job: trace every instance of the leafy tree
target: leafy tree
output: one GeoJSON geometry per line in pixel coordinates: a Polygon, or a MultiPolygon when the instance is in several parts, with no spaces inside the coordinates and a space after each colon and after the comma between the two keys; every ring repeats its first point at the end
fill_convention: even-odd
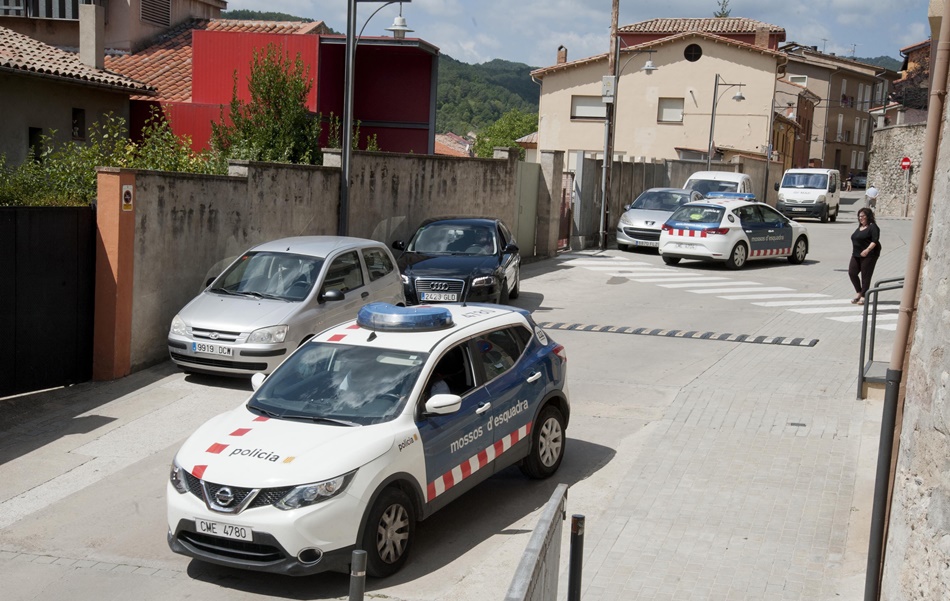
{"type": "Polygon", "coordinates": [[[453,132],[463,135],[471,131],[477,131],[499,120],[506,111],[516,109],[529,113],[538,113],[540,89],[530,78],[531,67],[525,64],[496,60],[478,65],[465,64],[443,54],[439,59],[436,123],[436,131],[440,133],[453,132]]]}
{"type": "Polygon", "coordinates": [[[729,0],[718,0],[718,4],[719,8],[714,14],[714,18],[728,18],[731,13],[731,9],[729,9],[729,0]]]}
{"type": "MultiPolygon", "coordinates": [[[[537,130],[539,116],[535,113],[527,113],[517,109],[512,109],[506,113],[496,122],[482,129],[477,138],[474,146],[475,156],[482,158],[492,158],[494,147],[517,147],[516,140],[537,130]]],[[[520,155],[523,160],[525,154],[524,149],[520,149],[520,155]]]]}
{"type": "Polygon", "coordinates": [[[194,153],[190,147],[190,140],[177,137],[156,108],[147,122],[140,143],[129,140],[125,120],[110,113],[90,126],[86,143],[71,141],[57,145],[52,141],[56,131],[41,138],[39,160],[29,160],[16,167],[7,166],[5,157],[0,154],[0,206],[78,206],[90,204],[97,197],[96,168],[102,166],[202,173],[227,173],[226,162],[213,152],[194,153]]]}
{"type": "Polygon", "coordinates": [[[320,122],[306,107],[307,97],[312,86],[308,69],[298,54],[293,61],[272,43],[262,53],[254,52],[248,84],[251,100],[246,103],[238,98],[238,75],[234,72],[234,85],[229,118],[212,124],[212,146],[230,158],[259,161],[319,164],[322,159],[319,146],[320,122]]]}

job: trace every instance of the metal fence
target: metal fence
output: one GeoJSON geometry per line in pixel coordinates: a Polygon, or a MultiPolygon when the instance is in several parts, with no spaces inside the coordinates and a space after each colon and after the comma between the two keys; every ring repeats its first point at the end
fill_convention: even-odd
{"type": "Polygon", "coordinates": [[[566,502],[568,486],[560,483],[543,509],[537,525],[517,568],[505,599],[507,601],[543,601],[557,598],[557,593],[561,536],[566,515],[566,502]]]}

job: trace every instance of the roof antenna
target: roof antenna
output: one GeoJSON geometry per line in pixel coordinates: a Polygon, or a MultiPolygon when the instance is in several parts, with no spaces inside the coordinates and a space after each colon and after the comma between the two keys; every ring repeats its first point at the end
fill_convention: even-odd
{"type": "Polygon", "coordinates": [[[463,295],[462,302],[463,307],[467,306],[467,299],[470,293],[472,288],[472,284],[477,267],[472,269],[472,273],[467,276],[465,281],[467,285],[463,295]]]}

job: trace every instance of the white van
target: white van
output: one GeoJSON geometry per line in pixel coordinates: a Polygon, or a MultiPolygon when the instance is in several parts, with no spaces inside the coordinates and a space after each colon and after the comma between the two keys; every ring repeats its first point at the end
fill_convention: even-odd
{"type": "Polygon", "coordinates": [[[836,220],[840,209],[840,175],[837,169],[811,168],[785,170],[781,183],[775,182],[775,188],[778,192],[777,209],[790,218],[810,217],[819,219],[823,223],[836,220]]]}
{"type": "Polygon", "coordinates": [[[721,171],[700,171],[690,175],[683,187],[686,189],[695,190],[705,195],[710,192],[724,192],[753,193],[751,177],[747,174],[721,171]]]}

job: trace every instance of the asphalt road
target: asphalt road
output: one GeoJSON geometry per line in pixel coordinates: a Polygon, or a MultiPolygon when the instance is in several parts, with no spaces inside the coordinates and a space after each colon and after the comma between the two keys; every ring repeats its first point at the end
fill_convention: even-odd
{"type": "MultiPolygon", "coordinates": [[[[678,524],[678,518],[705,508],[714,493],[700,490],[688,466],[701,464],[711,449],[679,443],[665,450],[663,433],[694,399],[713,411],[730,393],[741,399],[780,393],[791,398],[800,390],[845,414],[856,442],[841,451],[850,482],[826,482],[852,513],[827,524],[846,540],[840,553],[808,547],[817,543],[796,539],[794,552],[810,553],[831,566],[817,578],[820,595],[811,595],[804,575],[801,594],[774,593],[773,576],[752,574],[744,594],[721,598],[859,598],[866,530],[868,478],[873,470],[874,404],[854,402],[858,332],[846,269],[860,191],[849,194],[837,224],[808,221],[812,247],[803,266],[777,260],[752,262],[740,272],[727,272],[720,266],[686,261],[669,269],[654,251],[586,251],[525,265],[519,306],[529,309],[540,323],[625,327],[639,335],[550,328],[548,334],[567,348],[573,411],[565,459],[556,477],[544,482],[527,481],[516,468],[499,474],[420,525],[410,564],[393,578],[368,582],[366,598],[412,601],[502,599],[542,506],[558,483],[569,483],[568,512],[587,515],[585,598],[667,598],[650,585],[628,594],[636,557],[663,558],[670,536],[657,537],[641,525],[634,545],[611,534],[621,509],[640,501],[629,488],[632,473],[654,488],[671,488],[665,504],[680,511],[658,517],[655,523],[678,524]],[[784,345],[702,339],[694,333],[729,334],[802,341],[784,345]],[[665,472],[648,477],[642,469],[661,466],[665,472]],[[831,306],[835,313],[796,312],[831,306]],[[813,301],[805,307],[789,304],[799,300],[813,301]],[[693,336],[666,335],[673,330],[693,336]]],[[[169,599],[346,599],[348,577],[335,573],[295,579],[219,568],[172,554],[165,543],[164,493],[168,466],[181,441],[204,420],[243,401],[251,389],[245,381],[179,374],[169,362],[116,382],[91,384],[0,401],[6,419],[0,427],[0,575],[5,600],[60,599],[169,599]]],[[[786,458],[771,457],[770,462],[744,464],[743,471],[723,469],[712,486],[730,490],[731,513],[756,514],[792,493],[779,478],[763,499],[761,489],[742,487],[743,478],[786,458]]],[[[884,252],[875,279],[902,274],[910,220],[882,222],[884,252]]],[[[719,587],[700,578],[686,589],[706,599],[719,587]]],[[[728,428],[715,428],[702,435],[714,446],[727,444],[728,428]]],[[[756,557],[777,545],[766,526],[756,557]]],[[[878,346],[886,356],[891,333],[883,321],[878,346]]],[[[787,563],[778,547],[771,568],[787,563]]],[[[780,407],[779,415],[795,422],[796,416],[780,407]]],[[[562,575],[568,555],[565,535],[562,575]]]]}

